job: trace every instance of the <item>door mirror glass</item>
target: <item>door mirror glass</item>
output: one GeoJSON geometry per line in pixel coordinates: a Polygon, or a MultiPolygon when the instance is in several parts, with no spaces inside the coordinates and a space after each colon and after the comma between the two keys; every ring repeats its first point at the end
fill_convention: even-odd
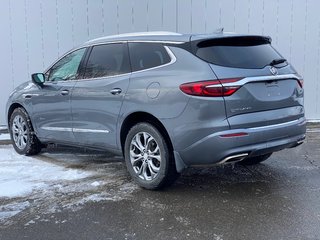
{"type": "Polygon", "coordinates": [[[36,74],[32,74],[32,82],[36,84],[37,85],[42,86],[45,81],[45,75],[42,73],[34,73],[36,74]]]}

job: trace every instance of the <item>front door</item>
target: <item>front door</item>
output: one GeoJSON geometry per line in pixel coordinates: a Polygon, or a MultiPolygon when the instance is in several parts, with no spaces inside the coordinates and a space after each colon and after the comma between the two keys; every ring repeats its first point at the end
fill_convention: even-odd
{"type": "Polygon", "coordinates": [[[86,50],[84,47],[68,54],[62,58],[49,69],[46,74],[46,81],[41,89],[36,94],[32,95],[33,114],[34,120],[39,138],[47,140],[51,140],[59,142],[74,142],[74,137],[72,131],[72,125],[71,106],[70,104],[72,91],[75,84],[75,79],[77,79],[79,66],[86,50]]]}

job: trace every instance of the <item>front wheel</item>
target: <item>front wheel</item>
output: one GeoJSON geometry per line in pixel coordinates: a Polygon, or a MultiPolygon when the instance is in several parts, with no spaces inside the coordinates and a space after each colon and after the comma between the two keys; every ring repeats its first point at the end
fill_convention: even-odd
{"type": "Polygon", "coordinates": [[[160,132],[152,125],[148,123],[139,123],[131,128],[127,135],[124,148],[126,165],[129,172],[132,177],[140,187],[152,190],[158,189],[169,185],[173,183],[179,175],[176,170],[173,155],[169,148],[166,140],[160,132]]]}
{"type": "Polygon", "coordinates": [[[41,150],[41,144],[40,142],[34,133],[30,118],[29,117],[26,111],[22,108],[18,108],[13,111],[13,112],[10,118],[10,133],[14,149],[20,154],[25,155],[33,155],[38,154],[41,150]]]}

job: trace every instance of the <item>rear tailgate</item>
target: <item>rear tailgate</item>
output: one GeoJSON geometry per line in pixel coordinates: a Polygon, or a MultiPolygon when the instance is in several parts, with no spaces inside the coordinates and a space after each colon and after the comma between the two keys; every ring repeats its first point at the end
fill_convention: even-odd
{"type": "Polygon", "coordinates": [[[224,96],[227,117],[230,124],[231,128],[248,127],[254,127],[266,125],[282,123],[298,119],[304,115],[303,104],[303,91],[300,76],[296,74],[294,69],[284,61],[271,67],[270,64],[273,60],[283,58],[270,44],[270,39],[267,38],[251,36],[252,37],[240,37],[197,41],[196,46],[194,44],[194,52],[197,56],[210,63],[212,69],[223,86],[239,88],[236,92],[229,96],[224,96]]]}

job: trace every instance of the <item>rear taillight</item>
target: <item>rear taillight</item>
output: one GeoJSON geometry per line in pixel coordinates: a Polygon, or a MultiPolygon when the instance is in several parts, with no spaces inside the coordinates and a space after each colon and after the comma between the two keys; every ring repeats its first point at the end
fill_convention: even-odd
{"type": "Polygon", "coordinates": [[[234,78],[232,79],[227,79],[208,81],[204,81],[187,83],[180,85],[180,90],[186,94],[195,96],[214,97],[218,97],[229,96],[236,92],[241,86],[233,86],[229,84],[240,80],[242,78],[234,78]],[[222,84],[226,84],[227,85],[222,85],[222,84]]]}

